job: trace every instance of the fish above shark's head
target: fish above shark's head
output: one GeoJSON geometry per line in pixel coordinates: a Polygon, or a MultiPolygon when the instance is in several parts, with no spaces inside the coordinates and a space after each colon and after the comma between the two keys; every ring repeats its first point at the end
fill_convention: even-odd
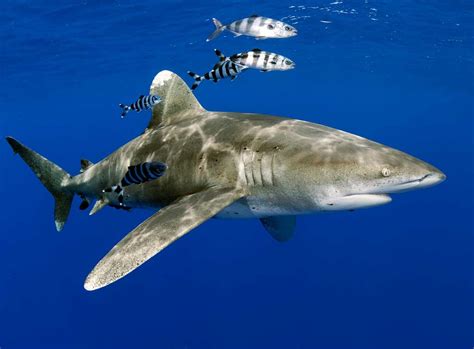
{"type": "Polygon", "coordinates": [[[300,154],[295,159],[291,166],[291,178],[296,183],[300,183],[301,188],[293,188],[301,192],[307,192],[307,198],[326,210],[339,210],[369,207],[387,203],[391,201],[390,194],[425,188],[441,183],[447,178],[440,170],[425,162],[398,150],[341,131],[329,132],[322,132],[317,135],[317,139],[307,143],[306,149],[300,149],[300,154]]]}

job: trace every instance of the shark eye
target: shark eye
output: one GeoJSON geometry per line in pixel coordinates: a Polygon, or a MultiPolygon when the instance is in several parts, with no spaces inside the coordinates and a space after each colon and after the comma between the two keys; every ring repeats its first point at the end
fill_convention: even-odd
{"type": "Polygon", "coordinates": [[[391,173],[390,169],[386,168],[383,168],[381,172],[384,177],[388,177],[392,174],[391,173]]]}

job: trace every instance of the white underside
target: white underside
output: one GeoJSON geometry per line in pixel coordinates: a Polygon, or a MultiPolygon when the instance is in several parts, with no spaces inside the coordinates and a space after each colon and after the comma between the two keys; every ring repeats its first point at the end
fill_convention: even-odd
{"type": "Polygon", "coordinates": [[[245,198],[237,201],[219,212],[215,217],[228,219],[249,218],[255,218],[272,216],[291,215],[305,214],[314,212],[331,211],[352,210],[377,206],[391,202],[391,197],[385,194],[360,194],[341,197],[331,198],[327,198],[318,203],[296,212],[293,207],[286,206],[284,202],[273,202],[261,201],[254,197],[245,198]]]}

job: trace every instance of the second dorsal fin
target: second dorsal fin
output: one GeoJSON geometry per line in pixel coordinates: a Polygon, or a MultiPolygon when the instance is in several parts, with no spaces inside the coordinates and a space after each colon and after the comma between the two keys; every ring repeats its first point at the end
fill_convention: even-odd
{"type": "Polygon", "coordinates": [[[157,95],[162,99],[161,103],[154,106],[152,112],[152,117],[147,128],[154,128],[175,123],[196,115],[205,111],[186,84],[178,75],[165,69],[156,75],[150,87],[150,94],[157,95]]]}

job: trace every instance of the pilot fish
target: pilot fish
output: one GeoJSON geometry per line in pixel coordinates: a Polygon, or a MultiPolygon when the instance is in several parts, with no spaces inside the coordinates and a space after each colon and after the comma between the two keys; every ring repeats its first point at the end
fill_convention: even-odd
{"type": "Polygon", "coordinates": [[[230,57],[231,61],[241,66],[255,69],[259,69],[264,72],[269,71],[277,70],[281,71],[288,70],[295,68],[295,63],[289,59],[283,56],[278,54],[260,50],[261,49],[253,49],[250,51],[236,54],[230,57]]]}
{"type": "Polygon", "coordinates": [[[137,112],[141,112],[143,110],[150,109],[161,101],[160,97],[155,95],[141,95],[135,102],[130,105],[120,104],[119,103],[119,107],[123,109],[122,110],[121,117],[124,118],[130,110],[133,110],[137,112]]]}
{"type": "Polygon", "coordinates": [[[118,199],[120,206],[123,206],[123,188],[130,185],[135,184],[140,184],[145,183],[149,181],[154,180],[164,175],[167,168],[167,165],[161,162],[145,162],[140,164],[128,167],[128,170],[125,175],[122,179],[120,184],[104,189],[103,192],[114,192],[118,194],[118,199]]]}
{"type": "Polygon", "coordinates": [[[232,61],[227,57],[220,51],[216,49],[214,51],[219,58],[219,62],[215,64],[211,71],[208,72],[201,76],[193,72],[188,71],[188,73],[195,81],[190,89],[195,90],[203,80],[212,80],[216,82],[229,76],[232,82],[240,72],[247,68],[240,65],[232,61]]]}
{"type": "Polygon", "coordinates": [[[258,39],[277,38],[288,38],[297,35],[297,30],[292,26],[281,21],[256,15],[253,15],[249,17],[235,21],[227,25],[223,25],[220,21],[213,17],[213,22],[217,29],[208,37],[206,41],[211,41],[221,34],[226,29],[235,34],[235,36],[245,35],[255,37],[258,39]]]}

